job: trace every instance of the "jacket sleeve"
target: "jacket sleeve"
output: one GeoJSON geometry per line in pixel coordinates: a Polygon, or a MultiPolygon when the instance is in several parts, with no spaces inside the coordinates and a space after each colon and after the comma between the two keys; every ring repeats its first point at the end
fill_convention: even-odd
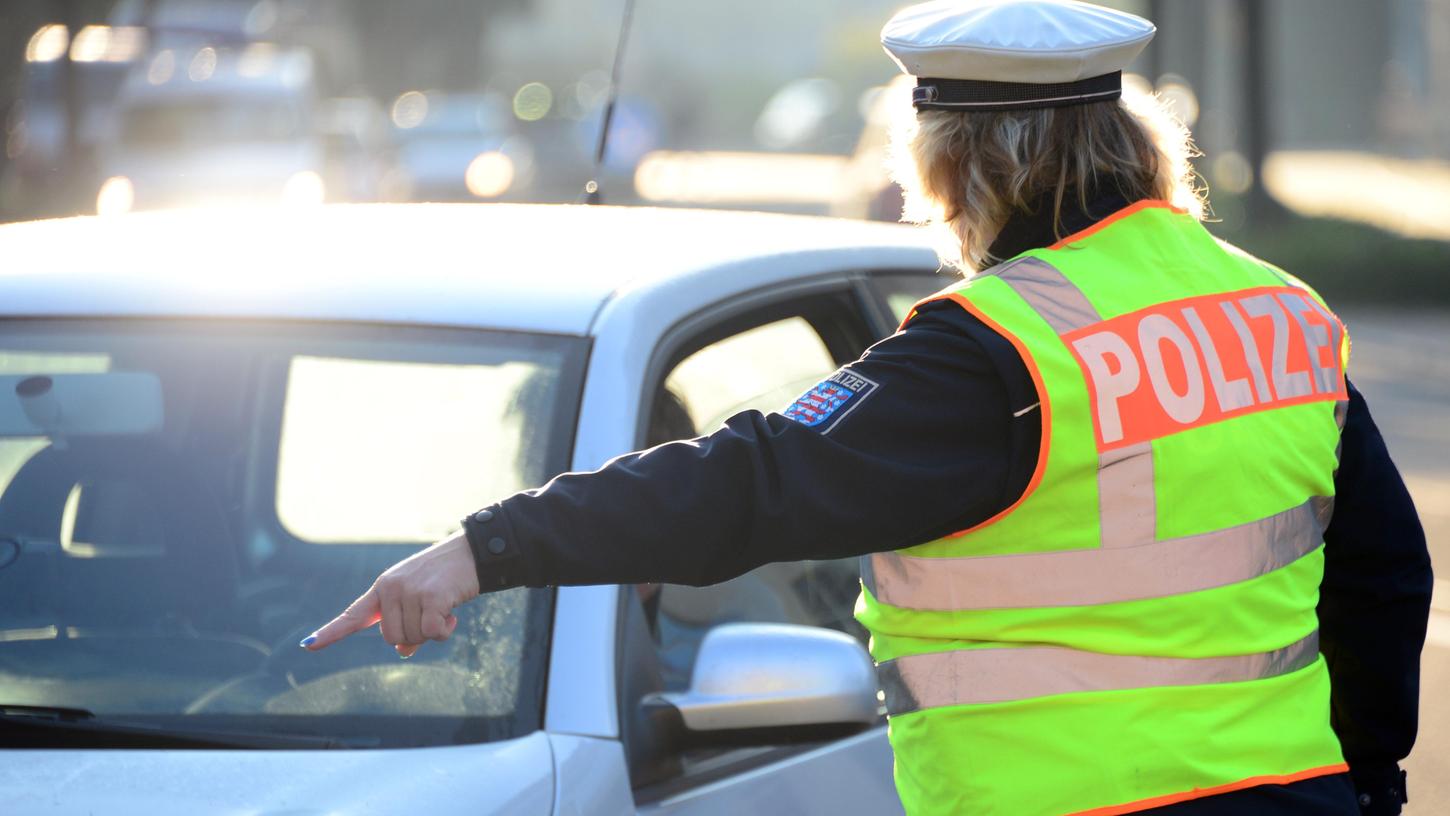
{"type": "MultiPolygon", "coordinates": [[[[979,329],[962,309],[949,304],[922,312],[906,329],[880,342],[840,372],[855,393],[826,419],[809,425],[810,412],[738,413],[709,435],[618,457],[596,472],[563,474],[539,489],[517,494],[486,510],[487,526],[476,538],[500,538],[498,563],[509,576],[488,575],[487,586],[661,582],[702,585],[723,581],[769,562],[854,556],[927,541],[990,517],[1023,491],[1036,455],[1040,416],[1035,410],[1015,419],[1012,413],[1037,399],[1024,393],[1012,364],[979,329]],[[1004,385],[1002,365],[1014,382],[1004,385]]],[[[479,565],[481,580],[490,569],[486,553],[479,565]]]]}
{"type": "Polygon", "coordinates": [[[1403,782],[1396,764],[1408,755],[1416,738],[1420,654],[1425,638],[1433,580],[1425,536],[1410,496],[1361,395],[1351,383],[1349,411],[1342,437],[1340,468],[1335,478],[1336,500],[1333,516],[1325,534],[1325,570],[1319,606],[1321,646],[1329,667],[1332,687],[1332,720],[1362,799],[1368,794],[1373,813],[1398,813],[1403,782]]]}

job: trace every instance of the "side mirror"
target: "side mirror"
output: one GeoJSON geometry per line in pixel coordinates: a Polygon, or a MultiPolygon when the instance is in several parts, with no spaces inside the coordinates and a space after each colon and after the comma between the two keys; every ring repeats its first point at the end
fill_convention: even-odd
{"type": "Polygon", "coordinates": [[[815,627],[777,624],[724,624],[710,629],[700,646],[688,691],[656,694],[652,703],[666,703],[677,712],[688,742],[701,745],[734,742],[786,741],[844,736],[874,724],[879,720],[876,672],[868,654],[858,642],[845,634],[815,627]]]}

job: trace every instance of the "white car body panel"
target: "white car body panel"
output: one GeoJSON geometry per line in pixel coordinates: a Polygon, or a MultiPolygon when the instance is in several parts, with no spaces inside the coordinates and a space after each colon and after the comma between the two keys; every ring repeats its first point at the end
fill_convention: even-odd
{"type": "Polygon", "coordinates": [[[491,813],[543,816],[553,811],[553,763],[548,736],[538,732],[520,739],[487,744],[429,748],[348,751],[66,750],[5,751],[0,771],[0,810],[9,816],[72,816],[89,813],[117,816],[199,816],[302,816],[422,813],[437,816],[491,813]]]}
{"type": "Polygon", "coordinates": [[[870,814],[880,816],[905,813],[892,785],[880,785],[881,780],[891,778],[893,758],[884,725],[825,746],[685,791],[639,809],[640,816],[711,816],[718,814],[870,814]]]}
{"type": "Polygon", "coordinates": [[[937,264],[919,230],[903,226],[751,213],[571,206],[465,205],[335,205],[295,210],[280,208],[203,209],[0,225],[0,243],[6,259],[0,270],[0,316],[148,316],[328,320],[489,328],[583,335],[607,322],[594,319],[609,299],[656,287],[686,292],[746,259],[775,269],[774,279],[784,280],[799,274],[794,264],[775,264],[769,257],[821,251],[865,268],[870,254],[913,260],[912,267],[937,264]]]}
{"type": "Polygon", "coordinates": [[[622,746],[618,741],[550,734],[549,739],[554,752],[555,768],[554,813],[558,816],[611,816],[636,813],[634,799],[628,783],[628,771],[622,746]]]}
{"type": "Polygon", "coordinates": [[[546,701],[545,727],[549,732],[617,739],[620,732],[616,708],[615,647],[620,588],[615,585],[558,588],[556,593],[546,701]]]}

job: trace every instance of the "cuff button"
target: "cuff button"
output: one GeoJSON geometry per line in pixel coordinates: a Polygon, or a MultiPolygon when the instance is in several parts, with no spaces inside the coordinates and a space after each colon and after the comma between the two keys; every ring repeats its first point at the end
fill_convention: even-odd
{"type": "Polygon", "coordinates": [[[486,545],[489,552],[495,555],[500,555],[504,553],[507,548],[506,542],[502,538],[496,537],[489,540],[486,545]]]}
{"type": "Polygon", "coordinates": [[[475,522],[484,523],[491,521],[494,516],[493,512],[489,510],[481,510],[476,512],[473,517],[475,522]]]}

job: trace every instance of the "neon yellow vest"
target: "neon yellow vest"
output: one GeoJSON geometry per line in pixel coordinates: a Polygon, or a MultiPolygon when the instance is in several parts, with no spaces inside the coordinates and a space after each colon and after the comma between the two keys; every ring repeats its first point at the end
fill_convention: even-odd
{"type": "Polygon", "coordinates": [[[1328,674],[1317,647],[1316,605],[1344,411],[1348,339],[1339,320],[1299,281],[1213,238],[1195,219],[1160,202],[1144,200],[1049,248],[1033,250],[932,298],[953,300],[1017,346],[1036,382],[1043,428],[1040,460],[1024,497],[997,517],[949,537],[863,560],[863,589],[856,616],[869,630],[887,701],[898,791],[909,814],[1121,814],[1265,783],[1282,783],[1346,770],[1330,718],[1328,674]]]}

